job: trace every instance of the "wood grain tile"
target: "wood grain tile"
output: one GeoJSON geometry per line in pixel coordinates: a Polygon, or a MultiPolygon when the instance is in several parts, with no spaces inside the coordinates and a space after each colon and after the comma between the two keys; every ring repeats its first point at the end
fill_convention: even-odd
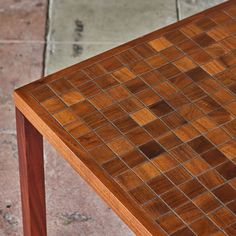
{"type": "Polygon", "coordinates": [[[183,222],[173,213],[167,213],[167,214],[161,217],[157,220],[158,224],[160,224],[163,229],[169,234],[170,234],[176,231],[184,226],[183,222]]]}
{"type": "Polygon", "coordinates": [[[167,205],[160,199],[157,199],[153,200],[144,205],[143,207],[153,219],[156,219],[169,211],[169,209],[167,205]]]}
{"type": "Polygon", "coordinates": [[[123,82],[125,82],[134,78],[135,78],[136,75],[130,71],[127,67],[124,67],[120,69],[113,72],[112,74],[118,81],[122,83],[123,82]]]}
{"type": "Polygon", "coordinates": [[[141,126],[145,125],[155,120],[156,120],[156,116],[152,113],[146,108],[144,108],[140,110],[132,114],[131,113],[131,118],[134,120],[141,126]]]}
{"type": "Polygon", "coordinates": [[[172,45],[166,38],[162,37],[158,38],[149,42],[149,45],[157,51],[158,51],[158,52],[163,50],[171,46],[172,45]]]}
{"type": "Polygon", "coordinates": [[[191,199],[192,199],[207,191],[205,187],[196,179],[194,179],[187,181],[188,182],[182,184],[181,186],[180,184],[180,189],[191,199]]]}

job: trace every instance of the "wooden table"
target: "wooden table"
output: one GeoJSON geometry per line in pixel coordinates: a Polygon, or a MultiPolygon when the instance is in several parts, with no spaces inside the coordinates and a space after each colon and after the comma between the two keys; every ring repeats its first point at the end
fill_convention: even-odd
{"type": "Polygon", "coordinates": [[[236,1],[230,1],[154,32],[27,85],[15,91],[16,114],[20,173],[24,228],[24,236],[46,235],[46,225],[43,159],[43,145],[42,138],[45,137],[72,166],[137,235],[236,235],[236,66],[236,1]]]}

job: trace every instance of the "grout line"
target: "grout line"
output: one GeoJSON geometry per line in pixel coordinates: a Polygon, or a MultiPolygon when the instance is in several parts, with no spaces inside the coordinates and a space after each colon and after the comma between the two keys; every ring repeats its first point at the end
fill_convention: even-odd
{"type": "Polygon", "coordinates": [[[180,19],[180,9],[179,0],[175,0],[176,8],[177,21],[181,20],[180,19]]]}
{"type": "Polygon", "coordinates": [[[49,33],[49,20],[50,22],[49,10],[51,2],[51,0],[49,0],[47,1],[47,5],[46,18],[45,27],[44,42],[43,41],[44,45],[43,54],[42,73],[41,71],[42,76],[44,76],[46,71],[45,72],[46,64],[47,44],[49,33]]]}

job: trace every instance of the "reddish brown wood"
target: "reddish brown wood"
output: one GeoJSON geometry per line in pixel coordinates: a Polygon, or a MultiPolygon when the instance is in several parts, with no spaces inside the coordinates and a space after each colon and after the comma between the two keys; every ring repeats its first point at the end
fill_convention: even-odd
{"type": "Polygon", "coordinates": [[[45,196],[44,173],[43,150],[43,140],[42,136],[34,127],[16,107],[17,142],[18,141],[19,166],[20,176],[21,194],[22,204],[23,218],[24,236],[46,236],[46,213],[45,196]]]}

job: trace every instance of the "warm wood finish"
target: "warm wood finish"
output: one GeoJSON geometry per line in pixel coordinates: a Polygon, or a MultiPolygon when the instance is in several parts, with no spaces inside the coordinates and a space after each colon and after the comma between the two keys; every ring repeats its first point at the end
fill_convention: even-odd
{"type": "Polygon", "coordinates": [[[42,136],[17,108],[16,109],[17,138],[18,144],[19,162],[20,180],[21,192],[24,233],[25,236],[33,236],[35,235],[46,236],[46,212],[45,197],[44,174],[43,147],[43,138],[42,136]]]}
{"type": "Polygon", "coordinates": [[[16,106],[36,128],[62,155],[71,165],[97,192],[130,227],[138,235],[230,235],[235,232],[236,218],[235,212],[236,192],[236,143],[235,139],[236,107],[236,1],[233,0],[196,15],[113,49],[16,90],[14,94],[16,106]]]}

